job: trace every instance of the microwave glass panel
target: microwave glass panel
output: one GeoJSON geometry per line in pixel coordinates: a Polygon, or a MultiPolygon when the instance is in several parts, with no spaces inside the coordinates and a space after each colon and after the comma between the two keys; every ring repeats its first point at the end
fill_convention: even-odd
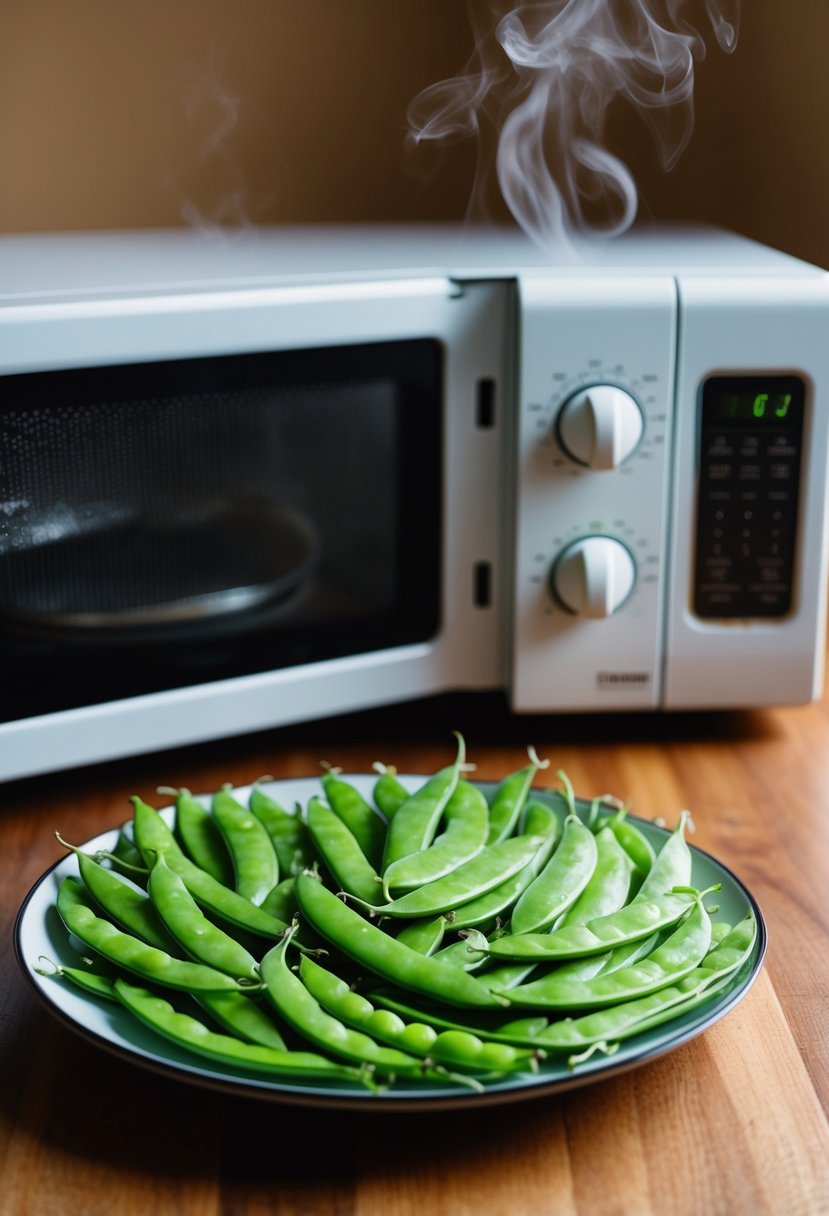
{"type": "Polygon", "coordinates": [[[0,379],[0,644],[4,653],[5,716],[33,714],[426,640],[437,629],[440,589],[441,353],[436,342],[413,341],[17,375],[0,379]]]}

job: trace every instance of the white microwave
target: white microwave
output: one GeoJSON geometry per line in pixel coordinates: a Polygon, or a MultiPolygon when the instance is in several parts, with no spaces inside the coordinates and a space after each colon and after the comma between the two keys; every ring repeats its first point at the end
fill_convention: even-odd
{"type": "Polygon", "coordinates": [[[226,237],[186,231],[4,237],[0,246],[0,777],[8,779],[455,690],[499,689],[515,714],[757,707],[812,700],[823,677],[827,560],[827,450],[829,419],[829,276],[818,269],[726,233],[650,231],[566,250],[556,262],[511,232],[382,228],[252,230],[226,237]]]}

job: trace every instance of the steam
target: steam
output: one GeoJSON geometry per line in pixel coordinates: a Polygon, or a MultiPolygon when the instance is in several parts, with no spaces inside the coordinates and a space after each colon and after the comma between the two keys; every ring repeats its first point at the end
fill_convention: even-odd
{"type": "MultiPolygon", "coordinates": [[[[505,0],[485,0],[483,19],[477,17],[482,5],[468,0],[476,48],[464,73],[431,86],[415,97],[408,114],[410,137],[417,143],[475,138],[480,156],[470,208],[482,197],[489,168],[485,153],[486,136],[492,131],[497,142],[494,163],[501,194],[517,224],[543,249],[558,250],[577,231],[613,236],[628,229],[637,215],[638,191],[630,168],[605,145],[606,114],[612,103],[626,102],[648,126],[666,170],[674,166],[689,142],[694,126],[695,63],[706,55],[706,39],[684,16],[689,0],[516,0],[504,15],[505,0]]],[[[716,44],[728,54],[736,47],[741,0],[705,0],[705,16],[716,44]]]]}

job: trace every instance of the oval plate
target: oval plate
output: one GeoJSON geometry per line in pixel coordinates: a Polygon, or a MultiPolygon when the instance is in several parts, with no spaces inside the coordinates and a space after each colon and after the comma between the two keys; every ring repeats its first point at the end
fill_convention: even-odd
{"type": "MultiPolygon", "coordinates": [[[[288,1103],[363,1110],[423,1110],[507,1103],[560,1092],[604,1079],[648,1062],[688,1042],[726,1015],[747,993],[762,967],[767,941],[766,927],[755,898],[731,871],[712,856],[692,846],[694,885],[703,890],[719,882],[717,918],[735,925],[751,908],[757,921],[757,936],[750,958],[729,985],[697,1009],[623,1042],[613,1056],[595,1055],[572,1071],[563,1057],[543,1060],[537,1072],[512,1075],[486,1085],[482,1094],[460,1084],[430,1084],[399,1081],[386,1091],[372,1092],[357,1085],[275,1080],[200,1059],[153,1033],[117,1004],[92,998],[57,977],[38,973],[44,959],[60,965],[77,965],[79,958],[54,907],[58,886],[66,875],[79,876],[74,853],[52,866],[31,889],[17,916],[14,938],[19,965],[36,994],[63,1023],[98,1046],[143,1067],[186,1082],[242,1096],[288,1103]]],[[[260,787],[287,809],[302,804],[321,789],[317,777],[262,783],[260,787]]],[[[650,822],[630,816],[658,851],[671,832],[650,822]]],[[[84,851],[113,850],[118,836],[117,827],[81,845],[84,851]]],[[[376,775],[342,775],[370,800],[376,775]]],[[[414,790],[427,778],[412,775],[399,778],[414,790]]],[[[238,787],[233,794],[246,801],[252,787],[238,787]]],[[[172,823],[172,807],[162,813],[172,823]]],[[[479,783],[486,793],[494,784],[479,783]]],[[[534,790],[534,796],[544,796],[545,790],[534,790]]]]}

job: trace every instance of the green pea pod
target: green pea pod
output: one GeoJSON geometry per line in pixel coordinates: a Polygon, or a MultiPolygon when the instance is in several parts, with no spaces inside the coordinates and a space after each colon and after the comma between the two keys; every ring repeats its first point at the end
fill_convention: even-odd
{"type": "Polygon", "coordinates": [[[290,1051],[240,1041],[232,1036],[213,1032],[197,1019],[175,1010],[169,1002],[147,990],[118,979],[114,986],[117,998],[140,1021],[178,1046],[205,1058],[248,1071],[288,1079],[304,1078],[326,1080],[344,1080],[370,1086],[370,1079],[363,1069],[346,1067],[315,1053],[300,1051],[290,1051]]]}
{"type": "Polygon", "coordinates": [[[484,849],[453,871],[398,898],[373,909],[376,913],[397,918],[418,918],[452,912],[467,902],[489,891],[522,870],[528,865],[542,843],[541,838],[521,836],[509,839],[484,849]]]}
{"type": "Polygon", "coordinates": [[[510,931],[515,934],[538,932],[548,927],[572,905],[584,889],[595,869],[597,858],[597,847],[594,835],[575,815],[569,815],[565,821],[564,831],[560,843],[539,875],[523,892],[514,906],[510,919],[510,931]]]}
{"type": "Polygon", "coordinates": [[[263,937],[273,939],[280,937],[288,926],[231,889],[225,887],[189,860],[181,850],[173,833],[158,812],[135,796],[132,800],[134,811],[134,827],[136,842],[147,864],[158,854],[163,854],[169,866],[179,874],[188,889],[200,905],[224,921],[263,937]]]}
{"type": "Polygon", "coordinates": [[[469,975],[455,968],[444,966],[429,957],[419,954],[366,920],[310,874],[297,875],[296,892],[301,913],[320,936],[339,949],[348,957],[389,981],[452,1005],[475,1007],[497,1007],[501,1002],[469,975]]]}
{"type": "Polygon", "coordinates": [[[186,789],[168,790],[162,787],[158,793],[172,793],[175,797],[175,833],[184,850],[193,862],[226,886],[232,886],[234,878],[233,864],[219,827],[207,808],[186,789]]]}
{"type": "Polygon", "coordinates": [[[292,934],[290,929],[281,942],[270,949],[261,961],[261,974],[266,986],[266,996],[282,1019],[298,1034],[316,1048],[353,1063],[368,1065],[384,1075],[423,1075],[423,1062],[407,1053],[382,1046],[365,1034],[349,1028],[325,1011],[288,964],[286,956],[292,934]]]}
{"type": "Polygon", "coordinates": [[[278,859],[270,838],[260,820],[233,797],[229,787],[225,786],[214,794],[211,803],[211,812],[224,839],[233,864],[235,890],[256,906],[260,905],[279,880],[278,859]]]}
{"type": "Polygon", "coordinates": [[[201,991],[241,990],[244,984],[206,965],[178,959],[120,930],[108,920],[98,917],[81,884],[68,876],[63,880],[59,889],[57,903],[58,911],[67,929],[82,942],[109,962],[150,982],[190,992],[201,991]]]}
{"type": "Polygon", "coordinates": [[[408,800],[411,792],[397,777],[397,771],[395,767],[385,765],[380,762],[375,762],[372,769],[379,774],[373,786],[372,795],[374,804],[389,822],[401,805],[408,800]]]}
{"type": "Polygon", "coordinates": [[[132,834],[132,824],[130,820],[120,826],[116,842],[112,852],[112,856],[130,867],[141,867],[143,863],[140,853],[135,844],[132,834]]]}
{"type": "Polygon", "coordinates": [[[662,847],[635,897],[637,902],[657,897],[676,887],[689,885],[691,881],[692,867],[692,856],[685,837],[686,826],[690,820],[690,813],[683,810],[676,828],[662,847]]]}
{"type": "Polygon", "coordinates": [[[189,957],[234,977],[258,981],[258,970],[256,960],[238,941],[207,919],[177,873],[169,867],[163,854],[157,854],[150,870],[148,890],[154,906],[165,927],[189,957]]]}
{"type": "Polygon", "coordinates": [[[386,867],[383,876],[383,891],[387,901],[391,899],[391,891],[403,893],[433,882],[451,872],[480,852],[486,841],[489,822],[489,809],[484,795],[478,788],[463,780],[459,780],[444,810],[445,829],[429,847],[409,856],[402,858],[386,867]]]}
{"type": "Polygon", "coordinates": [[[599,830],[595,835],[597,854],[593,872],[581,893],[556,924],[557,928],[575,925],[584,925],[600,917],[614,913],[625,905],[630,891],[633,863],[609,827],[599,830]]]}
{"type": "Polygon", "coordinates": [[[53,964],[48,972],[45,968],[35,968],[38,974],[51,975],[69,980],[71,984],[80,989],[87,994],[105,1000],[117,1000],[114,990],[114,975],[106,975],[89,967],[83,968],[53,964]]]}
{"type": "Polygon", "coordinates": [[[595,920],[586,925],[569,926],[550,932],[503,935],[490,942],[489,949],[492,955],[509,959],[542,962],[554,962],[602,952],[649,936],[656,931],[672,927],[684,916],[693,902],[693,896],[684,888],[650,900],[637,898],[616,912],[595,920]]]}
{"type": "Polygon", "coordinates": [[[537,1058],[535,1053],[486,1042],[474,1034],[463,1031],[447,1031],[439,1033],[422,1021],[406,1022],[390,1011],[375,1008],[369,1000],[352,990],[346,982],[305,956],[300,963],[300,976],[307,989],[326,1010],[347,1024],[389,1045],[458,1070],[488,1074],[498,1074],[537,1068],[537,1058]]]}
{"type": "Polygon", "coordinates": [[[108,917],[120,927],[151,945],[174,954],[178,953],[176,945],[162,922],[147,893],[114,873],[74,846],[67,843],[56,833],[58,841],[75,854],[82,882],[95,901],[108,917]]]}
{"type": "Polygon", "coordinates": [[[431,918],[422,918],[406,921],[403,926],[397,934],[397,940],[419,953],[425,955],[433,955],[440,946],[446,931],[447,922],[443,915],[431,918]]]}
{"type": "Polygon", "coordinates": [[[656,857],[656,853],[650,841],[628,818],[628,808],[622,804],[613,816],[603,822],[602,826],[608,826],[635,866],[641,884],[652,868],[656,857]]]}
{"type": "Polygon", "coordinates": [[[333,812],[342,820],[354,837],[364,855],[374,869],[378,870],[382,863],[387,828],[385,822],[352,784],[340,777],[338,769],[328,768],[321,780],[326,799],[333,812]]]}
{"type": "Polygon", "coordinates": [[[503,993],[513,1004],[527,1008],[598,1008],[643,996],[674,983],[699,965],[709,948],[711,937],[711,922],[703,904],[702,893],[697,893],[692,911],[673,933],[643,960],[607,975],[600,975],[588,980],[560,979],[554,971],[536,980],[503,993]]]}
{"type": "Polygon", "coordinates": [[[442,769],[411,795],[399,806],[389,824],[383,859],[383,872],[396,861],[426,849],[433,839],[445,807],[456,787],[465,758],[465,743],[462,736],[457,734],[458,745],[455,763],[442,769]]]}
{"type": "Polygon", "coordinates": [[[528,751],[531,763],[506,777],[498,786],[493,795],[489,812],[489,825],[486,844],[491,845],[510,836],[513,832],[526,805],[535,777],[540,769],[545,768],[549,765],[549,761],[541,761],[532,747],[528,751]]]}
{"type": "Polygon", "coordinates": [[[365,855],[358,842],[344,821],[320,798],[312,797],[307,806],[306,821],[312,840],[323,862],[343,891],[369,904],[377,904],[382,896],[381,879],[365,855]]]}
{"type": "Polygon", "coordinates": [[[721,946],[707,956],[703,963],[675,983],[646,996],[575,1018],[568,1018],[552,1023],[539,1034],[538,1041],[551,1049],[568,1050],[587,1047],[598,1042],[616,1042],[653,1027],[692,1008],[703,997],[707,999],[733,978],[749,958],[756,936],[756,922],[751,913],[725,938],[721,946]]]}
{"type": "Polygon", "coordinates": [[[294,892],[295,879],[291,877],[281,880],[272,890],[260,906],[262,910],[281,921],[288,924],[296,917],[297,907],[294,892]]]}
{"type": "Polygon", "coordinates": [[[233,992],[202,993],[195,999],[213,1018],[222,1030],[247,1042],[282,1050],[286,1047],[283,1037],[273,1019],[250,995],[233,992]]]}
{"type": "Polygon", "coordinates": [[[249,808],[266,829],[277,857],[280,875],[292,876],[306,868],[311,868],[317,859],[301,814],[294,814],[286,810],[258,786],[254,786],[249,797],[249,808]]]}
{"type": "Polygon", "coordinates": [[[519,897],[535,879],[548,860],[556,843],[558,828],[558,818],[553,810],[541,802],[528,805],[524,823],[527,835],[537,837],[540,842],[538,849],[525,867],[489,891],[465,903],[453,911],[453,928],[457,930],[493,924],[498,918],[506,916],[519,897]]]}

